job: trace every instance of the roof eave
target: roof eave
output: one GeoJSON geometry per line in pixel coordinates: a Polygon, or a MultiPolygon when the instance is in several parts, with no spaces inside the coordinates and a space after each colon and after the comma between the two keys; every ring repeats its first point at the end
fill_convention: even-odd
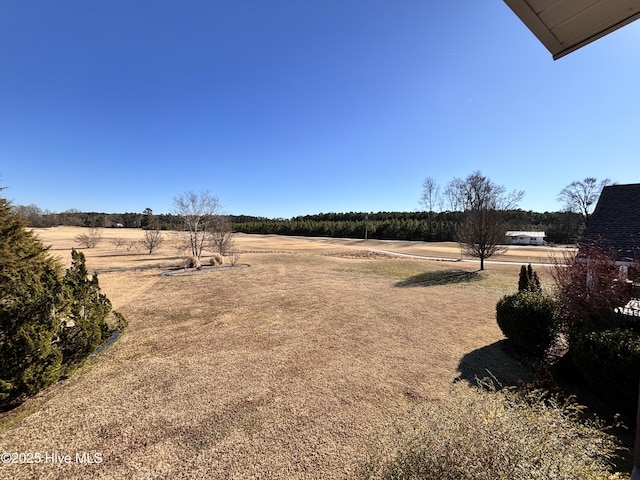
{"type": "Polygon", "coordinates": [[[540,18],[538,14],[532,9],[527,0],[503,0],[534,35],[547,49],[551,53],[554,60],[561,58],[606,35],[640,18],[640,12],[637,8],[629,8],[627,16],[603,29],[599,30],[595,29],[591,32],[583,32],[588,35],[581,40],[569,42],[566,38],[564,44],[540,18]]]}
{"type": "Polygon", "coordinates": [[[606,29],[600,31],[588,38],[556,53],[547,47],[553,55],[553,59],[556,60],[565,56],[591,43],[636,20],[640,18],[640,12],[638,12],[613,25],[606,29]]]}

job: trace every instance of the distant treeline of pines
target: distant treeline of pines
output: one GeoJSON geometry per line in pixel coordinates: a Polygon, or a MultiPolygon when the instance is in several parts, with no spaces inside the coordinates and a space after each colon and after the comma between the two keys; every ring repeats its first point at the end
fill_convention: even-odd
{"type": "MultiPolygon", "coordinates": [[[[233,231],[243,233],[333,237],[340,238],[365,238],[378,239],[428,241],[456,241],[456,232],[463,220],[463,212],[433,212],[324,213],[294,217],[289,219],[234,215],[227,216],[233,231]]],[[[41,227],[61,225],[72,226],[102,227],[149,228],[151,219],[164,230],[179,230],[182,226],[181,219],[177,215],[135,213],[113,214],[72,211],[57,213],[43,212],[34,207],[17,206],[16,209],[30,226],[41,227]]],[[[574,243],[580,239],[584,226],[582,215],[570,212],[549,212],[541,213],[519,210],[508,210],[505,215],[505,230],[545,231],[549,243],[565,244],[574,243]]]]}
{"type": "MultiPolygon", "coordinates": [[[[378,239],[430,241],[455,241],[457,228],[463,223],[463,212],[379,212],[377,213],[329,213],[294,217],[290,219],[271,219],[239,216],[230,218],[235,231],[246,233],[279,234],[284,235],[319,236],[342,238],[364,238],[366,232],[367,238],[378,239]]],[[[580,239],[583,228],[583,221],[580,215],[569,212],[540,213],[518,210],[507,211],[505,217],[505,230],[545,231],[549,243],[573,243],[580,239]]]]}

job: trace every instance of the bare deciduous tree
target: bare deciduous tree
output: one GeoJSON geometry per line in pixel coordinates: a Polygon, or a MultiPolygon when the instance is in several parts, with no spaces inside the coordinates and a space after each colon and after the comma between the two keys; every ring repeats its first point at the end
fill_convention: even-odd
{"type": "Polygon", "coordinates": [[[557,200],[563,202],[566,210],[572,212],[581,214],[584,220],[585,225],[587,224],[594,207],[604,186],[611,184],[611,180],[607,178],[599,182],[595,177],[588,177],[581,181],[573,181],[559,193],[557,200]]]}
{"type": "Polygon", "coordinates": [[[102,230],[95,227],[88,228],[88,232],[80,234],[75,237],[76,241],[82,246],[86,248],[93,248],[98,245],[102,238],[102,230]]]}
{"type": "Polygon", "coordinates": [[[142,246],[143,246],[147,249],[149,254],[152,254],[154,250],[158,248],[162,244],[164,240],[163,235],[158,225],[154,228],[150,229],[144,231],[144,237],[141,241],[142,246]]]}
{"type": "Polygon", "coordinates": [[[129,251],[133,248],[135,248],[136,252],[139,252],[140,242],[141,241],[134,240],[130,240],[125,243],[126,250],[129,251]]]}
{"type": "Polygon", "coordinates": [[[189,242],[185,232],[176,232],[174,231],[169,233],[169,240],[168,244],[175,250],[178,257],[185,257],[190,249],[189,242]]]}
{"type": "Polygon", "coordinates": [[[435,212],[439,207],[441,203],[441,190],[435,179],[432,177],[427,177],[423,183],[423,190],[421,198],[420,203],[427,211],[431,212],[435,212]]]}
{"type": "Polygon", "coordinates": [[[457,239],[464,251],[471,256],[480,259],[480,270],[484,270],[484,260],[505,249],[502,244],[504,240],[505,230],[502,217],[505,210],[515,208],[524,195],[524,191],[513,191],[508,194],[503,186],[496,185],[477,170],[465,179],[456,178],[449,183],[446,193],[453,206],[465,213],[465,219],[463,224],[457,232],[457,239]]]}
{"type": "Polygon", "coordinates": [[[433,217],[435,210],[439,208],[442,202],[441,198],[440,187],[433,177],[427,177],[423,183],[423,192],[421,197],[420,204],[428,211],[428,232],[430,239],[432,234],[433,217]]]}
{"type": "Polygon", "coordinates": [[[189,235],[188,240],[191,255],[200,259],[209,234],[213,230],[216,217],[219,213],[220,207],[218,198],[212,195],[207,191],[201,191],[199,194],[192,191],[187,191],[173,198],[174,213],[182,218],[185,228],[189,235]]]}
{"type": "Polygon", "coordinates": [[[26,205],[17,205],[13,206],[13,210],[20,215],[20,216],[29,226],[36,227],[40,227],[46,225],[43,217],[45,212],[43,212],[40,208],[33,204],[25,206],[26,205]]]}
{"type": "Polygon", "coordinates": [[[111,241],[111,243],[115,246],[116,250],[121,247],[126,246],[127,242],[127,240],[120,237],[116,237],[118,238],[113,238],[111,241]]]}
{"type": "Polygon", "coordinates": [[[226,255],[234,249],[235,245],[235,233],[231,230],[231,225],[227,217],[223,215],[219,215],[215,218],[214,227],[211,232],[210,239],[210,249],[222,255],[226,255]]]}
{"type": "Polygon", "coordinates": [[[228,253],[229,258],[229,262],[231,266],[235,266],[238,262],[240,258],[240,252],[236,250],[233,250],[228,253]]]}

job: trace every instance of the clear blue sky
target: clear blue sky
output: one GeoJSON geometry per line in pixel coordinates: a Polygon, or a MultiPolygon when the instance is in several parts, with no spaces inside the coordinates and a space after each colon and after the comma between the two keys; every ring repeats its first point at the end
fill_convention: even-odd
{"type": "Polygon", "coordinates": [[[369,211],[410,211],[418,209],[424,177],[432,176],[442,185],[479,169],[496,183],[526,192],[520,208],[542,211],[561,210],[556,194],[570,182],[590,176],[626,183],[640,182],[640,21],[556,61],[501,0],[451,2],[368,0],[109,0],[1,0],[0,5],[0,184],[8,188],[2,193],[16,204],[32,204],[57,212],[73,208],[84,211],[133,212],[149,207],[157,213],[170,212],[173,196],[187,190],[208,190],[219,197],[226,213],[279,217],[326,212],[369,211]]]}

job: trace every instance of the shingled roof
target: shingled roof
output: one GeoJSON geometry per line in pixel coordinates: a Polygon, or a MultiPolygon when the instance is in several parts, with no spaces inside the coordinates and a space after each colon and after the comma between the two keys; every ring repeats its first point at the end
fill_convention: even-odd
{"type": "Polygon", "coordinates": [[[602,191],[594,212],[590,218],[584,236],[584,242],[600,242],[605,246],[616,251],[618,261],[629,261],[640,258],[640,183],[636,184],[614,185],[604,187],[602,191]]]}

